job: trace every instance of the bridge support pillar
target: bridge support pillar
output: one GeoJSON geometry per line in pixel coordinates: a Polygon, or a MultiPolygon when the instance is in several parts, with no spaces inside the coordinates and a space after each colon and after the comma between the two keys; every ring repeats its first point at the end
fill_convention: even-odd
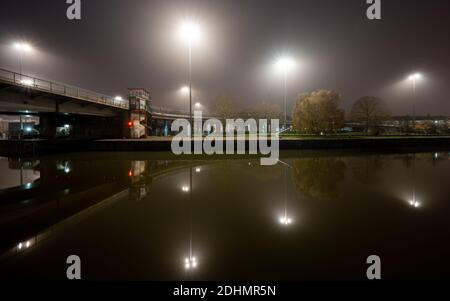
{"type": "Polygon", "coordinates": [[[112,117],[105,117],[81,115],[71,115],[51,113],[40,116],[40,135],[42,139],[68,138],[79,139],[121,139],[129,136],[127,125],[128,121],[128,112],[124,112],[112,117]]]}
{"type": "Polygon", "coordinates": [[[40,130],[40,137],[43,139],[52,139],[56,138],[57,120],[56,114],[50,114],[48,115],[40,116],[40,122],[39,120],[40,130]]]}

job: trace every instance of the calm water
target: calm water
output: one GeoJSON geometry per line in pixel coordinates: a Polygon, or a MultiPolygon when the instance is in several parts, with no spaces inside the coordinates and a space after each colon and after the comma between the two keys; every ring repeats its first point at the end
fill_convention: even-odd
{"type": "Polygon", "coordinates": [[[332,280],[365,279],[368,255],[379,255],[382,260],[383,279],[432,279],[447,278],[450,265],[450,152],[386,154],[370,154],[346,152],[283,152],[281,163],[273,167],[260,167],[258,159],[215,160],[195,161],[176,160],[164,154],[86,154],[42,157],[34,160],[0,159],[0,274],[2,278],[65,279],[67,256],[75,254],[82,259],[82,275],[84,279],[129,280],[332,280]]]}

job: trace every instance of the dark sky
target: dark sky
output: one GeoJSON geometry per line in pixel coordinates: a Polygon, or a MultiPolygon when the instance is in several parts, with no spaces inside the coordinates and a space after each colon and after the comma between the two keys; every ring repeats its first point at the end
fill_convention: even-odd
{"type": "Polygon", "coordinates": [[[410,101],[412,90],[405,79],[410,72],[419,71],[425,76],[418,89],[418,112],[424,114],[450,114],[450,89],[448,82],[450,75],[450,0],[382,0],[383,20],[371,22],[365,18],[366,0],[104,0],[82,0],[82,20],[77,22],[66,20],[66,0],[1,0],[0,21],[0,68],[18,70],[18,59],[11,46],[14,40],[27,40],[37,49],[24,59],[24,72],[46,78],[56,80],[111,95],[126,94],[127,87],[145,87],[151,90],[154,104],[174,108],[186,108],[185,98],[178,91],[187,79],[186,47],[176,39],[177,26],[186,18],[195,18],[204,28],[204,42],[194,49],[194,79],[195,99],[209,107],[213,105],[215,96],[227,92],[233,94],[246,106],[265,101],[282,104],[282,80],[272,69],[273,62],[281,54],[287,54],[297,60],[298,64],[289,81],[289,98],[292,106],[298,93],[321,88],[334,89],[342,94],[344,107],[348,109],[357,98],[367,95],[382,96],[395,114],[411,113],[410,101]]]}

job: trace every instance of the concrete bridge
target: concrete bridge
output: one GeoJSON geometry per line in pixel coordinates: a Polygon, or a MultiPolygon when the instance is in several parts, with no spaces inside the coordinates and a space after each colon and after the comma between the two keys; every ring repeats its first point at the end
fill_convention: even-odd
{"type": "Polygon", "coordinates": [[[129,105],[128,101],[119,99],[76,87],[56,82],[33,77],[2,69],[0,69],[0,86],[1,96],[0,111],[14,111],[18,112],[22,111],[45,112],[57,112],[75,114],[82,114],[102,116],[113,116],[119,110],[129,110],[129,105]]]}
{"type": "MultiPolygon", "coordinates": [[[[189,114],[184,111],[179,111],[153,106],[150,92],[143,88],[130,88],[128,98],[113,97],[65,84],[14,72],[0,68],[0,115],[6,115],[19,116],[20,120],[19,138],[26,136],[24,132],[29,126],[23,127],[22,116],[32,116],[39,117],[39,137],[45,139],[64,138],[85,139],[115,139],[130,138],[135,139],[146,138],[150,136],[171,136],[171,123],[177,119],[189,119],[189,114]]],[[[202,116],[206,120],[212,116],[202,116]]]]}
{"type": "Polygon", "coordinates": [[[176,111],[153,107],[149,91],[140,88],[134,89],[129,89],[129,98],[125,99],[105,95],[69,85],[7,70],[0,68],[0,115],[6,115],[19,116],[22,124],[22,116],[34,116],[39,117],[39,130],[41,138],[49,139],[61,137],[61,132],[65,133],[66,137],[75,138],[141,138],[151,136],[165,136],[170,135],[170,126],[172,121],[178,118],[189,118],[186,112],[176,111]]]}
{"type": "Polygon", "coordinates": [[[54,138],[59,137],[61,133],[69,132],[71,137],[76,138],[101,137],[123,137],[126,133],[126,124],[130,107],[128,101],[118,99],[98,93],[53,81],[21,74],[8,70],[0,69],[0,115],[33,116],[39,117],[39,129],[41,138],[54,138]]]}

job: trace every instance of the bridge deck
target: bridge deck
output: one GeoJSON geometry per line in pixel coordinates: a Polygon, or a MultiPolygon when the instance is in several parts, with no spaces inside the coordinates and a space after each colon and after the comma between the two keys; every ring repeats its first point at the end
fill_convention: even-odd
{"type": "Polygon", "coordinates": [[[56,95],[68,97],[78,100],[89,102],[115,108],[127,110],[129,109],[129,105],[128,101],[121,101],[117,100],[113,97],[94,92],[84,89],[60,83],[42,79],[26,75],[3,69],[0,69],[0,82],[11,85],[35,90],[37,91],[49,93],[56,95]]]}

